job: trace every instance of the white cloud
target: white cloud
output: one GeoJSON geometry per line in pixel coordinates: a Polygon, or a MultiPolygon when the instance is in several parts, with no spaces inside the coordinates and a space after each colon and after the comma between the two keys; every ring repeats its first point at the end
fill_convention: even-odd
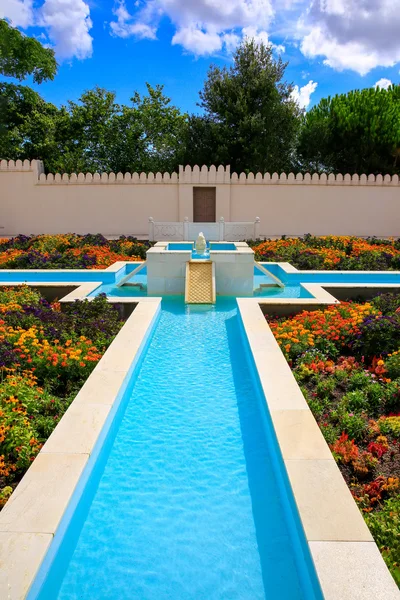
{"type": "MultiPolygon", "coordinates": [[[[231,53],[244,36],[254,37],[258,41],[268,42],[268,36],[267,29],[274,14],[271,0],[150,0],[132,3],[128,10],[124,0],[119,0],[117,8],[113,11],[118,20],[111,23],[112,34],[124,37],[133,35],[145,37],[142,32],[147,32],[146,37],[155,38],[160,19],[167,16],[175,27],[175,32],[172,38],[172,44],[177,44],[196,55],[208,55],[224,49],[231,53]]],[[[279,51],[283,52],[283,47],[279,46],[279,51]]]]}
{"type": "MultiPolygon", "coordinates": [[[[34,25],[45,28],[51,41],[54,45],[58,60],[76,57],[82,59],[90,57],[92,53],[92,38],[89,33],[92,26],[88,4],[82,0],[45,0],[41,7],[33,9],[33,0],[0,0],[0,18],[4,17],[10,20],[13,26],[24,28],[34,25]]],[[[38,37],[42,38],[43,32],[38,37]]]]}
{"type": "Polygon", "coordinates": [[[227,33],[223,34],[222,39],[223,37],[223,42],[228,53],[233,53],[233,52],[240,43],[241,41],[241,37],[235,33],[231,32],[232,33],[227,33]]]}
{"type": "Polygon", "coordinates": [[[298,23],[298,35],[302,38],[301,50],[306,57],[313,58],[317,56],[325,57],[324,63],[337,70],[350,69],[364,75],[377,66],[391,67],[400,61],[400,0],[310,0],[307,9],[298,23]]]}
{"type": "Polygon", "coordinates": [[[204,55],[211,54],[222,49],[223,38],[215,32],[204,31],[196,27],[197,26],[191,27],[190,26],[179,29],[172,38],[172,45],[176,44],[180,45],[187,50],[192,52],[196,55],[204,55]]]}
{"type": "Polygon", "coordinates": [[[245,39],[253,39],[258,44],[262,44],[267,45],[270,43],[268,33],[262,30],[260,32],[257,27],[251,26],[242,29],[242,34],[245,39]]]}
{"type": "Polygon", "coordinates": [[[50,39],[55,45],[55,49],[57,56],[61,59],[68,59],[74,57],[81,59],[89,58],[92,54],[92,38],[89,32],[92,26],[92,22],[90,18],[90,10],[88,4],[82,0],[46,0],[40,10],[40,24],[48,29],[50,39]]]}
{"type": "Polygon", "coordinates": [[[286,52],[286,47],[284,45],[280,44],[277,45],[273,44],[273,48],[278,54],[282,54],[286,52]]]}
{"type": "Polygon", "coordinates": [[[7,18],[13,26],[18,27],[25,28],[33,24],[34,20],[33,10],[32,5],[34,0],[0,0],[0,18],[7,18]]]}
{"type": "Polygon", "coordinates": [[[309,106],[311,99],[311,94],[317,89],[318,83],[310,80],[307,84],[299,88],[299,86],[295,85],[291,95],[291,98],[297,102],[301,108],[306,108],[309,106]]]}
{"type": "Polygon", "coordinates": [[[126,38],[134,35],[140,39],[147,38],[152,39],[156,39],[156,28],[142,22],[132,22],[132,17],[127,10],[124,1],[121,0],[113,10],[114,15],[117,17],[117,21],[113,21],[109,24],[114,35],[122,38],[126,38]]]}
{"type": "Polygon", "coordinates": [[[243,28],[241,33],[244,39],[253,39],[258,44],[271,45],[274,50],[279,54],[283,53],[287,50],[284,45],[276,45],[271,42],[268,35],[267,31],[260,30],[256,27],[251,26],[243,28]]]}
{"type": "Polygon", "coordinates": [[[392,85],[392,81],[386,78],[382,78],[376,82],[374,87],[376,88],[378,87],[382,89],[387,89],[392,85]]]}

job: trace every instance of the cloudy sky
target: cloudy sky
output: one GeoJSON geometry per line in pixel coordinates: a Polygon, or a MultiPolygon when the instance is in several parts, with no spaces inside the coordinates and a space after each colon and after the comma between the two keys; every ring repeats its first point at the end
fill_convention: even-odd
{"type": "Polygon", "coordinates": [[[0,15],[29,35],[34,35],[45,44],[54,47],[60,67],[56,80],[35,87],[48,100],[60,105],[68,99],[77,99],[84,90],[97,85],[116,91],[119,102],[128,102],[134,90],[144,91],[145,82],[165,84],[165,90],[175,104],[188,111],[196,111],[199,91],[210,64],[230,65],[233,50],[244,36],[272,43],[275,54],[288,61],[287,79],[295,85],[295,97],[303,107],[309,108],[323,97],[352,89],[400,82],[400,0],[115,0],[0,0],[0,15]]]}

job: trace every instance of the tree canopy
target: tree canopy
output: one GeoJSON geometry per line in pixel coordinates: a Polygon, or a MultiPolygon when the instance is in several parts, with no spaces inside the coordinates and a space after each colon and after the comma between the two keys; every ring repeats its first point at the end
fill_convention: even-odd
{"type": "Polygon", "coordinates": [[[53,50],[49,48],[45,48],[37,39],[23,35],[20,31],[9,25],[6,20],[0,18],[0,74],[7,76],[14,77],[20,81],[32,74],[34,83],[40,83],[46,80],[53,79],[57,71],[57,64],[53,50]]]}
{"type": "Polygon", "coordinates": [[[305,114],[299,138],[298,153],[302,166],[317,170],[347,173],[400,173],[400,86],[393,85],[387,89],[373,88],[358,90],[325,99],[305,114]]]}
{"type": "Polygon", "coordinates": [[[186,116],[170,103],[170,99],[164,95],[162,86],[147,86],[147,95],[141,96],[135,92],[131,105],[118,105],[114,93],[98,87],[83,93],[79,100],[58,108],[42,99],[40,95],[28,87],[0,82],[0,156],[9,159],[42,159],[47,170],[54,172],[152,171],[172,171],[177,169],[182,157],[184,132],[186,125],[186,116]]]}
{"type": "MultiPolygon", "coordinates": [[[[201,114],[188,115],[180,111],[164,93],[163,86],[147,84],[147,94],[141,95],[135,91],[128,105],[117,104],[115,93],[98,87],[84,92],[79,99],[58,107],[46,101],[36,92],[28,87],[11,83],[0,83],[0,159],[43,159],[46,170],[53,172],[94,172],[175,171],[179,164],[231,165],[231,171],[242,172],[321,171],[349,173],[400,173],[400,86],[392,86],[388,89],[364,89],[324,99],[306,114],[292,98],[293,86],[284,79],[287,64],[273,55],[272,47],[247,39],[237,48],[230,68],[211,67],[200,93],[201,114]]],[[[53,51],[43,48],[37,40],[25,36],[0,19],[0,73],[22,79],[31,73],[35,82],[54,77],[57,67],[53,51]]]]}
{"type": "Polygon", "coordinates": [[[233,65],[229,68],[211,67],[200,95],[200,106],[204,111],[204,116],[195,116],[190,119],[185,160],[190,164],[201,163],[230,164],[233,171],[267,171],[284,170],[291,167],[291,158],[295,145],[301,111],[291,96],[294,87],[283,79],[287,65],[280,58],[274,59],[272,46],[257,43],[253,40],[247,40],[238,47],[233,56],[233,65]]]}

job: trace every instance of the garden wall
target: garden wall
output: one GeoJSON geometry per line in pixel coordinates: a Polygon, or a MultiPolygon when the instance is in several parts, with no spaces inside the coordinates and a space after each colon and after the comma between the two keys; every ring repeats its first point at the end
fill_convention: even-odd
{"type": "Polygon", "coordinates": [[[183,221],[186,216],[193,221],[193,187],[211,186],[216,188],[216,218],[223,216],[226,221],[253,221],[257,217],[261,219],[260,234],[266,236],[314,234],[400,236],[400,184],[398,176],[319,175],[251,174],[231,174],[229,167],[180,167],[179,174],[97,174],[45,175],[42,161],[0,161],[0,235],[74,232],[79,233],[100,232],[106,235],[132,234],[139,236],[148,234],[148,218],[152,216],[155,221],[183,221]]]}

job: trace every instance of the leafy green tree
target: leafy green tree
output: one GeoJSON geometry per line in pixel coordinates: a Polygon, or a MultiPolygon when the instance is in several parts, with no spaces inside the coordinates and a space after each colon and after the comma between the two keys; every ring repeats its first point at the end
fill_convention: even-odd
{"type": "Polygon", "coordinates": [[[153,87],[146,83],[148,94],[142,97],[136,92],[131,100],[133,104],[133,122],[137,123],[141,132],[141,140],[144,145],[144,154],[141,165],[143,169],[154,172],[161,171],[171,171],[176,170],[183,157],[184,148],[182,143],[184,139],[187,125],[187,115],[181,113],[178,108],[170,104],[171,100],[163,94],[163,86],[159,85],[153,87]]]}
{"type": "Polygon", "coordinates": [[[118,142],[118,133],[114,125],[121,109],[115,101],[115,94],[104,89],[97,87],[83,93],[78,102],[69,101],[64,110],[63,119],[59,121],[56,133],[58,149],[58,156],[51,163],[49,169],[64,172],[100,172],[112,170],[114,166],[112,158],[115,152],[115,146],[118,142]]]}
{"type": "Polygon", "coordinates": [[[57,64],[53,50],[48,48],[44,48],[42,44],[34,38],[25,36],[19,31],[8,24],[6,20],[0,18],[0,74],[7,76],[14,77],[20,80],[24,79],[29,75],[33,75],[33,82],[40,83],[45,80],[53,79],[57,71],[57,64]]]}
{"type": "Polygon", "coordinates": [[[298,144],[298,155],[303,169],[320,170],[345,173],[368,173],[381,174],[400,173],[400,85],[394,85],[387,89],[371,88],[355,91],[321,100],[319,104],[311,109],[304,117],[298,144]]]}
{"type": "Polygon", "coordinates": [[[200,105],[204,112],[204,117],[191,117],[185,159],[188,164],[202,163],[211,164],[230,164],[233,171],[272,171],[281,171],[290,168],[298,129],[301,110],[291,96],[293,87],[283,79],[287,63],[273,57],[272,47],[257,43],[253,40],[247,40],[238,47],[234,55],[234,64],[229,68],[211,67],[200,95],[200,105]]]}
{"type": "Polygon", "coordinates": [[[98,172],[169,171],[177,169],[183,152],[182,140],[186,123],[186,115],[182,115],[178,109],[170,104],[170,99],[164,96],[161,85],[154,88],[148,85],[148,94],[142,97],[135,93],[131,106],[121,106],[116,102],[114,93],[97,87],[83,93],[79,100],[58,108],[42,99],[40,95],[28,87],[5,83],[0,83],[0,157],[7,159],[42,159],[48,172],[98,172]]]}
{"type": "Polygon", "coordinates": [[[47,166],[58,152],[56,144],[56,128],[61,113],[57,107],[44,101],[39,94],[28,87],[2,82],[0,86],[0,158],[5,159],[31,159],[36,158],[45,160],[47,166]]]}
{"type": "Polygon", "coordinates": [[[85,92],[77,102],[68,102],[69,123],[67,120],[63,132],[59,131],[60,149],[60,160],[58,170],[100,171],[128,172],[139,171],[169,171],[177,168],[182,150],[181,141],[187,117],[175,107],[170,105],[170,99],[163,95],[163,87],[158,85],[154,88],[147,84],[148,94],[142,97],[136,92],[132,99],[132,106],[121,106],[115,102],[115,94],[99,88],[85,92]]]}

